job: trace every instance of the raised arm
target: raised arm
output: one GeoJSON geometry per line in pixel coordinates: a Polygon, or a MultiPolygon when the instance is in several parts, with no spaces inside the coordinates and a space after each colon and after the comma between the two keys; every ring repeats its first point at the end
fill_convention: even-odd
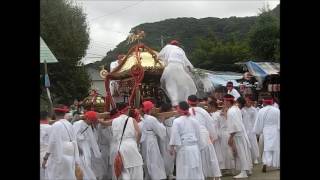
{"type": "Polygon", "coordinates": [[[141,135],[141,131],[137,122],[136,119],[132,118],[133,123],[135,130],[136,134],[136,138],[138,145],[140,143],[141,135]]]}
{"type": "Polygon", "coordinates": [[[114,120],[110,119],[105,120],[103,119],[98,119],[98,121],[101,125],[106,126],[111,126],[112,125],[112,121],[114,120]]]}
{"type": "Polygon", "coordinates": [[[166,129],[164,125],[155,118],[154,117],[152,124],[153,127],[152,127],[154,131],[160,138],[160,139],[164,140],[166,135],[166,129]]]}

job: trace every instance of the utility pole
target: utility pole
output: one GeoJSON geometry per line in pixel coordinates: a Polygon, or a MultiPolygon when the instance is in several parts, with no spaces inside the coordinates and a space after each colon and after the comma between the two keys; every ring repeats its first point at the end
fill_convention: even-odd
{"type": "Polygon", "coordinates": [[[163,48],[164,44],[163,36],[161,35],[160,39],[161,41],[161,48],[163,48]]]}
{"type": "MultiPolygon", "coordinates": [[[[160,35],[160,39],[161,47],[162,49],[164,46],[164,39],[170,38],[173,36],[166,36],[160,35]]],[[[155,40],[160,40],[158,38],[155,40]]]]}

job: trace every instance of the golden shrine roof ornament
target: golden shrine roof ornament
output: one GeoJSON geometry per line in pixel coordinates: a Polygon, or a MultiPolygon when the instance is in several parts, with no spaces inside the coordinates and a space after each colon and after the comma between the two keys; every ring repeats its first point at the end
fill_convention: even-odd
{"type": "Polygon", "coordinates": [[[135,31],[137,32],[131,32],[128,37],[127,44],[130,44],[136,41],[138,41],[139,44],[141,39],[142,40],[145,36],[146,35],[144,31],[138,30],[135,31]]]}
{"type": "Polygon", "coordinates": [[[164,65],[161,61],[157,60],[158,52],[145,45],[146,44],[139,43],[130,48],[126,56],[125,56],[120,64],[110,72],[109,72],[102,67],[101,66],[102,70],[100,72],[100,76],[104,79],[108,76],[110,76],[110,79],[115,79],[113,80],[128,78],[126,77],[131,77],[131,71],[134,66],[138,65],[142,67],[144,71],[148,74],[156,74],[161,75],[164,69],[164,65]]]}
{"type": "Polygon", "coordinates": [[[127,53],[118,66],[114,68],[111,72],[107,72],[104,68],[100,71],[100,75],[105,81],[106,96],[105,101],[106,105],[105,107],[105,111],[109,110],[110,105],[115,108],[115,104],[111,98],[110,85],[110,81],[113,80],[130,81],[133,83],[130,88],[129,106],[133,105],[134,102],[138,102],[133,99],[137,98],[140,91],[140,87],[144,77],[160,79],[162,73],[164,69],[164,64],[156,58],[158,57],[158,52],[152,49],[139,41],[145,37],[145,32],[139,30],[134,33],[131,33],[128,37],[128,44],[132,43],[136,41],[138,43],[131,47],[127,53]]]}
{"type": "Polygon", "coordinates": [[[95,111],[100,113],[104,112],[105,101],[105,97],[104,97],[97,92],[97,89],[94,88],[90,90],[90,92],[89,96],[84,99],[83,102],[84,107],[86,110],[90,110],[95,111]]]}

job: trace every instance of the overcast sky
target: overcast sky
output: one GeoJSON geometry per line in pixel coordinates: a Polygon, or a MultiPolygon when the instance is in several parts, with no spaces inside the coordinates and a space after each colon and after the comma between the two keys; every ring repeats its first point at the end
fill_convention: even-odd
{"type": "Polygon", "coordinates": [[[281,2],[278,0],[225,0],[189,1],[178,0],[174,1],[162,0],[163,1],[149,0],[142,0],[138,1],[130,0],[125,1],[99,0],[75,0],[76,4],[83,7],[84,12],[87,14],[87,21],[89,26],[90,40],[90,44],[87,52],[87,56],[82,60],[85,64],[102,59],[108,51],[116,47],[117,44],[126,39],[131,28],[140,24],[150,22],[155,22],[170,18],[185,17],[203,18],[208,17],[216,17],[221,18],[233,16],[241,17],[258,15],[259,9],[267,5],[272,9],[281,2]]]}

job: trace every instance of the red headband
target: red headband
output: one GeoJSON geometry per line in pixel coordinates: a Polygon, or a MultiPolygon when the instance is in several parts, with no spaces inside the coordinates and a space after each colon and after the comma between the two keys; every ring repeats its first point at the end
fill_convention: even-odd
{"type": "Polygon", "coordinates": [[[263,99],[263,103],[266,104],[270,105],[273,104],[273,100],[271,99],[263,99]]]}
{"type": "Polygon", "coordinates": [[[49,124],[49,120],[45,119],[44,120],[40,120],[40,124],[49,124]]]}
{"type": "Polygon", "coordinates": [[[197,105],[198,102],[196,101],[192,101],[188,100],[188,104],[191,105],[197,105]]]}
{"type": "Polygon", "coordinates": [[[179,42],[177,40],[173,40],[169,43],[172,45],[177,45],[175,46],[179,45],[179,42]]]}
{"type": "Polygon", "coordinates": [[[229,97],[231,98],[222,98],[226,101],[234,101],[234,96],[233,98],[229,97]]]}
{"type": "Polygon", "coordinates": [[[54,111],[57,112],[61,112],[65,113],[69,111],[69,109],[65,108],[54,108],[54,111]]]}

